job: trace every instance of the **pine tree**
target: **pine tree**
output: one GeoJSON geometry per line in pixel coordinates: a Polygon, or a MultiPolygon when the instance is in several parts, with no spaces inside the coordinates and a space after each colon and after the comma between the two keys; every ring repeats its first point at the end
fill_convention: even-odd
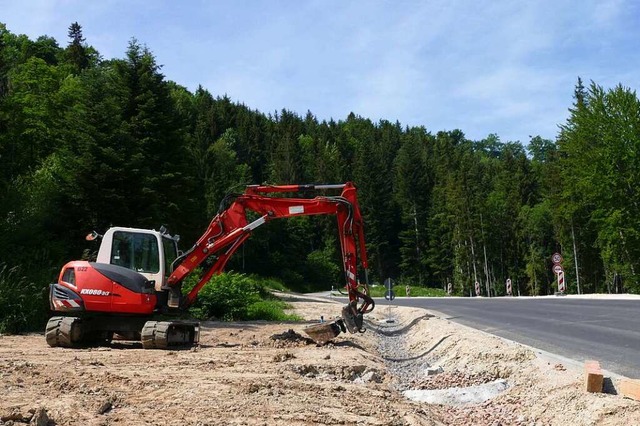
{"type": "Polygon", "coordinates": [[[86,44],[83,35],[81,25],[74,21],[69,27],[68,32],[68,36],[70,40],[66,50],[67,59],[72,65],[76,74],[80,73],[84,69],[88,68],[90,62],[86,44]]]}

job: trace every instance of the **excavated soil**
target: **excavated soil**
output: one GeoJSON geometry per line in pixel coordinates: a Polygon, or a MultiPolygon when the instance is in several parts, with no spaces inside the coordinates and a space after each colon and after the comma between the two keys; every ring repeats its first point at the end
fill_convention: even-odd
{"type": "Polygon", "coordinates": [[[138,343],[117,342],[108,347],[73,349],[47,347],[43,334],[0,337],[0,424],[77,425],[337,425],[601,425],[640,424],[640,403],[610,394],[584,393],[580,366],[555,361],[532,350],[429,315],[426,311],[412,308],[379,308],[370,315],[366,334],[342,334],[329,344],[317,345],[303,334],[306,326],[338,316],[341,303],[288,296],[294,311],[307,321],[299,323],[244,322],[240,323],[204,322],[199,346],[184,350],[142,350],[138,343]],[[446,389],[456,394],[471,386],[482,386],[498,381],[506,383],[506,390],[490,392],[482,402],[468,404],[453,402],[431,404],[409,400],[403,392],[429,392],[446,389]]]}

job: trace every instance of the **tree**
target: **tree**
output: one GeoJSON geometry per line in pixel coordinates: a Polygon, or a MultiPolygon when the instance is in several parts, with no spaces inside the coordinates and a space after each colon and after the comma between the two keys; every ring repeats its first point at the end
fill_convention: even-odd
{"type": "Polygon", "coordinates": [[[68,32],[68,36],[70,40],[66,50],[67,59],[72,65],[76,74],[89,67],[90,62],[90,58],[82,31],[81,25],[74,21],[69,27],[68,32]]]}
{"type": "Polygon", "coordinates": [[[299,138],[303,133],[303,128],[302,121],[298,115],[286,110],[282,110],[280,114],[275,119],[274,126],[272,126],[271,149],[271,157],[269,160],[269,176],[270,182],[277,183],[304,183],[304,173],[302,169],[303,161],[299,144],[299,138]]]}
{"type": "Polygon", "coordinates": [[[237,136],[234,130],[228,129],[219,140],[208,147],[206,158],[210,160],[210,172],[205,178],[205,196],[207,200],[207,211],[209,216],[212,217],[217,213],[221,202],[226,195],[251,183],[250,178],[250,169],[248,165],[238,163],[236,154],[233,148],[236,143],[237,136]]]}
{"type": "Polygon", "coordinates": [[[583,238],[590,237],[591,243],[599,249],[600,273],[605,275],[604,281],[610,281],[619,273],[628,289],[640,290],[640,282],[637,275],[639,265],[637,260],[640,253],[640,206],[636,201],[639,195],[637,189],[640,182],[640,162],[638,152],[640,145],[640,103],[635,92],[620,85],[607,91],[593,82],[583,98],[578,96],[570,117],[562,127],[558,142],[562,159],[564,188],[562,199],[572,209],[567,209],[564,216],[566,229],[577,222],[583,238]]]}
{"type": "Polygon", "coordinates": [[[403,228],[399,235],[402,246],[400,247],[401,261],[400,265],[403,275],[407,279],[415,280],[422,286],[426,277],[427,232],[428,218],[431,213],[431,196],[433,188],[433,179],[428,161],[428,145],[433,139],[424,128],[414,128],[407,131],[403,138],[403,143],[399,150],[395,160],[395,193],[398,206],[400,206],[402,213],[403,228]]]}
{"type": "Polygon", "coordinates": [[[370,265],[376,276],[382,279],[394,276],[399,276],[399,242],[398,238],[399,220],[398,209],[393,196],[393,165],[396,153],[400,145],[400,138],[401,130],[399,125],[382,121],[377,128],[370,120],[351,116],[343,125],[354,149],[353,177],[359,188],[359,200],[366,225],[367,241],[370,251],[370,265]]]}
{"type": "Polygon", "coordinates": [[[25,62],[12,68],[8,75],[12,82],[12,90],[1,101],[2,114],[7,130],[0,137],[2,141],[0,148],[0,160],[3,164],[2,171],[4,178],[9,180],[37,165],[53,151],[55,141],[57,137],[56,132],[59,127],[59,118],[60,106],[55,97],[63,75],[57,67],[49,65],[40,58],[32,57],[25,62]]]}
{"type": "Polygon", "coordinates": [[[123,138],[121,142],[128,152],[126,158],[130,181],[138,182],[135,188],[127,188],[128,199],[132,210],[136,212],[136,216],[129,220],[135,220],[139,225],[158,226],[158,223],[179,224],[181,219],[180,208],[189,202],[181,188],[184,184],[183,175],[187,166],[184,148],[181,144],[177,143],[179,127],[169,86],[160,72],[160,68],[150,50],[133,39],[129,43],[126,60],[114,61],[114,67],[120,84],[124,89],[121,99],[123,138]]]}

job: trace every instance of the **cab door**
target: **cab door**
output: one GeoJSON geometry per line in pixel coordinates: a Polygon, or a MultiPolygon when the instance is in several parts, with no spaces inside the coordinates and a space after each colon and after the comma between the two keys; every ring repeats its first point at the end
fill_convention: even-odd
{"type": "MultiPolygon", "coordinates": [[[[158,237],[153,231],[146,232],[139,230],[118,230],[113,233],[111,254],[109,263],[121,266],[139,273],[151,281],[162,282],[163,271],[160,244],[158,237]]],[[[125,307],[132,303],[123,297],[124,289],[117,290],[121,286],[114,286],[112,302],[115,311],[126,310],[125,307]]],[[[147,295],[141,295],[140,297],[150,297],[147,295]]]]}

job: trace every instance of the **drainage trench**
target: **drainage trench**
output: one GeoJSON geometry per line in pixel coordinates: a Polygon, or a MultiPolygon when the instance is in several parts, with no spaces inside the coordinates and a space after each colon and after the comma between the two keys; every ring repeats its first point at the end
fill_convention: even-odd
{"type": "Polygon", "coordinates": [[[507,380],[497,378],[490,374],[468,374],[457,371],[450,372],[445,370],[440,366],[430,364],[428,355],[450,336],[444,336],[430,348],[423,352],[417,354],[412,352],[408,338],[409,331],[414,327],[424,326],[430,315],[426,315],[415,319],[407,324],[400,324],[388,320],[375,324],[370,322],[369,326],[377,331],[379,336],[377,351],[384,360],[387,370],[394,378],[392,386],[410,400],[427,403],[458,407],[485,402],[505,391],[508,387],[507,380]]]}

